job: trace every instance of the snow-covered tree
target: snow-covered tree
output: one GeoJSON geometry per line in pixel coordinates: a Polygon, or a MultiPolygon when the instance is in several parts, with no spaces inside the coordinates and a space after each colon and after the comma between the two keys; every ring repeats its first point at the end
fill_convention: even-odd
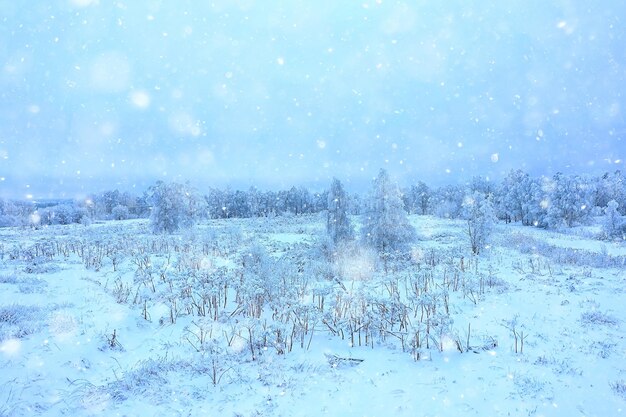
{"type": "Polygon", "coordinates": [[[373,188],[366,206],[361,234],[364,242],[375,249],[385,260],[393,254],[404,251],[415,238],[415,231],[408,221],[399,189],[397,185],[391,181],[386,170],[381,169],[377,177],[373,182],[373,188]]]}
{"type": "Polygon", "coordinates": [[[130,218],[130,214],[129,209],[127,206],[119,205],[112,209],[111,214],[113,220],[126,220],[130,218]]]}
{"type": "Polygon", "coordinates": [[[456,185],[449,185],[438,188],[430,199],[429,203],[432,207],[431,211],[436,216],[444,218],[459,218],[462,214],[462,209],[465,193],[463,187],[456,185]]]}
{"type": "Polygon", "coordinates": [[[488,178],[477,175],[478,176],[473,176],[468,186],[469,189],[472,194],[476,192],[480,192],[487,196],[492,195],[495,191],[495,187],[493,183],[488,178]]]}
{"type": "MultiPolygon", "coordinates": [[[[317,192],[312,195],[312,203],[311,212],[316,213],[321,212],[328,209],[328,197],[329,191],[325,190],[321,192],[317,192]]],[[[346,207],[348,207],[348,198],[346,194],[346,207]]]]}
{"type": "Polygon", "coordinates": [[[626,215],[626,182],[620,170],[617,170],[612,173],[606,173],[595,180],[594,197],[593,195],[594,204],[598,207],[607,207],[609,201],[613,200],[618,203],[617,211],[622,215],[626,215]]]}
{"type": "Polygon", "coordinates": [[[546,220],[550,227],[558,227],[562,225],[571,227],[579,223],[583,223],[591,216],[591,190],[588,183],[578,176],[567,176],[561,173],[557,173],[553,178],[546,220]]]}
{"type": "Polygon", "coordinates": [[[285,210],[290,212],[296,215],[300,215],[305,213],[309,213],[312,205],[312,199],[310,193],[306,188],[302,187],[297,187],[293,186],[290,190],[286,192],[284,200],[285,210]]]}
{"type": "Polygon", "coordinates": [[[160,181],[153,186],[149,190],[150,195],[148,201],[151,205],[152,209],[150,217],[150,221],[153,232],[158,233],[172,233],[182,228],[186,228],[191,226],[202,216],[205,206],[195,190],[187,184],[173,183],[167,183],[160,181]]]}
{"type": "Polygon", "coordinates": [[[476,256],[486,246],[493,229],[496,222],[495,210],[491,201],[484,193],[477,191],[466,197],[463,208],[463,214],[467,222],[467,233],[472,251],[476,256]]]}
{"type": "Polygon", "coordinates": [[[419,181],[414,190],[412,187],[412,192],[416,194],[416,199],[418,211],[418,214],[424,215],[428,214],[428,212],[430,205],[431,191],[429,187],[423,182],[419,181]]]}
{"type": "Polygon", "coordinates": [[[348,197],[348,206],[349,214],[355,215],[359,215],[362,214],[363,210],[363,201],[362,197],[358,194],[349,194],[348,197]]]}
{"type": "Polygon", "coordinates": [[[614,200],[608,202],[607,206],[604,211],[605,213],[602,223],[603,231],[607,238],[614,238],[621,237],[622,239],[626,238],[626,220],[622,217],[618,211],[619,204],[614,200]]]}
{"type": "Polygon", "coordinates": [[[551,181],[544,177],[539,178],[534,178],[529,180],[528,191],[525,200],[522,204],[522,220],[523,224],[543,228],[547,227],[547,212],[549,205],[549,195],[551,187],[551,181]]]}
{"type": "Polygon", "coordinates": [[[419,214],[423,215],[427,214],[429,207],[430,194],[430,189],[424,182],[420,181],[417,185],[413,185],[404,193],[403,198],[406,210],[412,214],[419,214]]]}
{"type": "Polygon", "coordinates": [[[68,225],[69,224],[78,222],[76,218],[76,211],[74,207],[69,204],[62,204],[51,207],[52,217],[52,224],[68,225]]]}
{"type": "Polygon", "coordinates": [[[28,219],[33,207],[30,203],[26,202],[13,201],[0,199],[0,227],[6,227],[24,225],[28,223],[28,219]]]}
{"type": "Polygon", "coordinates": [[[348,199],[341,182],[337,179],[333,178],[328,196],[327,222],[326,226],[328,234],[334,244],[338,244],[339,242],[349,240],[354,238],[354,229],[348,217],[348,199]]]}
{"type": "Polygon", "coordinates": [[[516,221],[521,221],[525,225],[531,225],[528,211],[529,209],[528,203],[531,197],[532,190],[531,187],[531,180],[528,174],[520,170],[511,170],[500,185],[496,194],[498,216],[507,222],[516,221]]]}
{"type": "Polygon", "coordinates": [[[247,193],[240,190],[236,190],[232,196],[230,207],[231,205],[230,211],[233,217],[243,218],[247,218],[251,216],[251,212],[247,193]]]}
{"type": "Polygon", "coordinates": [[[146,201],[142,197],[138,197],[127,192],[121,192],[118,190],[110,190],[95,194],[90,195],[85,201],[86,207],[88,208],[90,216],[96,219],[115,219],[116,217],[113,213],[114,209],[125,206],[128,210],[128,218],[148,217],[146,201]]]}
{"type": "Polygon", "coordinates": [[[36,216],[33,217],[37,219],[37,225],[67,225],[75,223],[89,224],[90,223],[88,210],[74,203],[63,203],[56,205],[48,206],[36,211],[36,216]]]}

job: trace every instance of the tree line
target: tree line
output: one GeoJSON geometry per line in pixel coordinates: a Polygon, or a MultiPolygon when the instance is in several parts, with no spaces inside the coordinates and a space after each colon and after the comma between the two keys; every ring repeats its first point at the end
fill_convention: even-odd
{"type": "MultiPolygon", "coordinates": [[[[402,189],[397,188],[402,209],[408,214],[429,215],[452,219],[467,218],[469,203],[480,200],[484,206],[488,203],[496,218],[504,222],[518,222],[527,226],[550,228],[570,227],[588,223],[592,217],[603,216],[607,218],[604,229],[608,237],[620,236],[625,232],[626,200],[626,185],[623,174],[619,170],[598,176],[569,175],[557,173],[551,177],[533,177],[521,170],[511,170],[501,182],[494,182],[478,175],[465,184],[444,186],[433,188],[421,181],[402,189]]],[[[32,226],[77,223],[87,224],[95,220],[122,220],[136,218],[157,218],[159,213],[170,218],[170,222],[153,222],[153,230],[171,232],[203,219],[239,218],[312,214],[333,209],[337,205],[335,193],[337,185],[334,181],[326,190],[314,192],[302,186],[278,191],[261,191],[254,187],[244,190],[211,188],[204,194],[187,183],[165,182],[159,181],[139,196],[114,190],[91,195],[86,199],[42,208],[26,202],[0,199],[0,226],[32,226]]],[[[367,197],[343,191],[341,204],[347,215],[363,215],[371,212],[373,189],[367,197]]]]}

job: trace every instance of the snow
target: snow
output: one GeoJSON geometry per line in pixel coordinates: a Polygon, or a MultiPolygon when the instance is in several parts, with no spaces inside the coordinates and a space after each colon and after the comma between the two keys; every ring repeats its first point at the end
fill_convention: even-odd
{"type": "MultiPolygon", "coordinates": [[[[312,243],[323,226],[320,216],[299,216],[287,219],[219,220],[199,227],[195,232],[161,239],[147,234],[148,225],[142,221],[108,222],[91,226],[57,226],[39,230],[1,229],[0,274],[0,415],[20,416],[45,415],[95,416],[99,415],[250,416],[501,416],[524,415],[561,416],[621,416],[626,406],[624,391],[626,346],[624,335],[626,312],[623,307],[624,269],[613,259],[602,266],[588,255],[565,262],[555,249],[537,252],[527,247],[575,249],[603,256],[602,243],[589,238],[512,225],[498,225],[492,245],[473,257],[464,233],[465,222],[424,216],[409,217],[419,236],[414,249],[424,265],[431,256],[463,256],[465,268],[483,280],[484,290],[473,300],[454,292],[450,297],[452,331],[440,338],[441,348],[421,349],[418,361],[391,336],[370,346],[352,346],[349,337],[334,336],[318,321],[308,349],[295,342],[292,351],[280,356],[269,344],[252,361],[245,339],[236,337],[228,351],[220,353],[219,383],[213,384],[211,370],[190,342],[202,325],[223,341],[232,323],[182,314],[173,324],[168,322],[169,306],[156,302],[148,305],[150,320],[143,320],[141,304],[117,303],[121,283],[133,282],[132,244],[142,239],[174,245],[210,232],[217,241],[225,230],[237,244],[220,244],[203,267],[235,266],[240,252],[255,238],[275,257],[286,256],[312,243]],[[76,254],[54,256],[53,260],[12,258],[12,250],[55,242],[78,242],[82,240],[125,243],[126,256],[115,272],[107,257],[99,269],[87,268],[76,254]],[[523,351],[516,353],[514,330],[524,340],[523,351]],[[470,347],[467,352],[459,353],[454,336],[470,347]]],[[[624,244],[607,245],[611,257],[624,257],[624,244]]],[[[154,268],[164,265],[168,252],[151,253],[154,268]]]]}
{"type": "Polygon", "coordinates": [[[589,237],[599,234],[596,227],[582,227],[570,229],[568,234],[556,233],[549,233],[542,229],[525,227],[517,225],[514,225],[509,227],[514,235],[526,237],[530,239],[539,239],[546,244],[558,247],[590,252],[598,254],[606,253],[611,256],[626,256],[626,246],[621,242],[609,242],[597,240],[589,237]],[[576,235],[577,231],[581,236],[576,235]]]}

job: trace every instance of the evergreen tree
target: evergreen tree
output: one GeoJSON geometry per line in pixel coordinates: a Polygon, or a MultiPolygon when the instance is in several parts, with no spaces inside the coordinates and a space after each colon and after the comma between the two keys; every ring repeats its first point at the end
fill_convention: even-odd
{"type": "Polygon", "coordinates": [[[348,217],[348,198],[339,179],[333,178],[328,196],[327,227],[327,233],[335,245],[342,241],[349,240],[354,238],[354,229],[348,217]]]}
{"type": "Polygon", "coordinates": [[[382,168],[373,183],[373,188],[367,204],[361,231],[363,241],[372,247],[382,256],[385,261],[393,254],[406,250],[415,237],[415,230],[410,224],[404,210],[401,194],[397,185],[391,181],[386,171],[382,168]]]}

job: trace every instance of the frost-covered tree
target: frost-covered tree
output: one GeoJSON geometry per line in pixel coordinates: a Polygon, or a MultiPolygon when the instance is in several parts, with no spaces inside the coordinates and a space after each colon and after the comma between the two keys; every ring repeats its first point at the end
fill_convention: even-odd
{"type": "Polygon", "coordinates": [[[8,215],[14,211],[14,205],[11,201],[0,198],[0,215],[8,215]]]}
{"type": "Polygon", "coordinates": [[[362,197],[358,194],[352,194],[348,195],[348,202],[349,200],[348,206],[349,214],[355,215],[359,215],[362,214],[363,210],[363,201],[362,197]]]}
{"type": "Polygon", "coordinates": [[[618,211],[619,204],[614,200],[608,202],[607,206],[604,211],[605,213],[602,223],[603,231],[607,238],[615,238],[619,237],[623,239],[626,238],[626,220],[622,217],[618,211]]]}
{"type": "Polygon", "coordinates": [[[327,224],[326,225],[327,233],[335,245],[343,241],[354,239],[354,229],[348,217],[348,199],[341,182],[337,179],[333,178],[328,196],[327,224]]]}
{"type": "Polygon", "coordinates": [[[594,204],[598,207],[607,207],[609,201],[613,200],[618,203],[617,211],[621,214],[626,216],[626,182],[620,170],[617,170],[612,173],[606,173],[595,180],[595,185],[593,198],[594,204]]]}
{"type": "Polygon", "coordinates": [[[550,196],[546,219],[549,227],[558,227],[563,225],[570,227],[588,220],[591,214],[591,189],[588,183],[578,176],[568,176],[560,173],[554,175],[550,191],[550,196]]]}
{"type": "Polygon", "coordinates": [[[488,178],[484,177],[477,175],[479,176],[473,176],[468,186],[469,189],[472,194],[476,192],[480,192],[487,196],[492,195],[495,191],[495,187],[493,183],[488,178]]]}
{"type": "Polygon", "coordinates": [[[182,228],[186,228],[192,226],[203,214],[205,207],[201,199],[193,188],[187,184],[173,183],[167,183],[160,181],[149,189],[149,196],[148,201],[152,208],[150,219],[151,226],[154,233],[172,233],[182,228]]]}
{"type": "Polygon", "coordinates": [[[547,227],[547,210],[549,206],[549,195],[551,187],[551,181],[544,177],[539,178],[534,178],[529,180],[528,191],[525,200],[522,204],[522,221],[524,225],[530,225],[543,228],[547,227]]]}
{"type": "Polygon", "coordinates": [[[90,223],[88,210],[74,203],[65,203],[46,207],[36,211],[36,215],[35,217],[37,225],[68,225],[74,223],[90,224],[90,223]]]}
{"type": "Polygon", "coordinates": [[[373,184],[372,191],[366,206],[361,233],[364,242],[375,249],[385,260],[391,255],[406,250],[415,237],[415,230],[409,223],[398,186],[391,181],[386,170],[381,169],[373,184]]]}
{"type": "Polygon", "coordinates": [[[416,199],[416,205],[418,209],[418,214],[424,215],[428,214],[428,211],[430,206],[431,190],[424,182],[420,181],[418,183],[412,191],[415,195],[416,199]]]}
{"type": "Polygon", "coordinates": [[[420,181],[417,185],[413,185],[405,191],[403,198],[406,210],[410,213],[423,215],[427,214],[429,207],[430,194],[430,189],[425,183],[420,181]]]}
{"type": "Polygon", "coordinates": [[[111,216],[113,220],[126,220],[130,218],[130,212],[128,206],[119,205],[115,207],[114,207],[111,212],[111,216]]]}
{"type": "Polygon", "coordinates": [[[437,189],[433,196],[430,199],[431,210],[434,215],[444,218],[459,218],[462,214],[462,207],[465,195],[463,187],[456,185],[448,185],[437,189]]]}
{"type": "Polygon", "coordinates": [[[230,211],[233,217],[243,218],[247,218],[251,216],[251,212],[247,193],[240,190],[236,190],[232,196],[231,202],[230,207],[231,205],[230,211]]]}
{"type": "Polygon", "coordinates": [[[128,208],[128,218],[148,217],[146,201],[142,197],[138,197],[127,192],[121,192],[117,190],[110,190],[97,194],[93,194],[88,197],[85,202],[86,206],[89,211],[91,217],[95,219],[115,219],[113,212],[115,208],[124,207],[128,208]]]}
{"type": "Polygon", "coordinates": [[[28,218],[31,213],[33,208],[31,204],[26,202],[13,201],[0,199],[0,227],[6,227],[24,225],[28,223],[28,218]]]}
{"type": "Polygon", "coordinates": [[[507,222],[512,222],[521,221],[525,225],[530,225],[529,207],[528,203],[532,195],[531,182],[529,175],[521,170],[511,170],[500,185],[496,194],[498,216],[507,222]]]}
{"type": "Polygon", "coordinates": [[[496,220],[495,211],[492,203],[489,197],[485,196],[483,192],[475,191],[474,193],[466,197],[463,208],[464,216],[467,221],[467,232],[472,252],[477,255],[487,244],[495,224],[496,220]]]}
{"type": "MultiPolygon", "coordinates": [[[[328,209],[328,195],[330,191],[326,190],[321,192],[317,192],[312,195],[312,203],[311,212],[316,213],[321,212],[328,209]]],[[[348,203],[347,196],[346,194],[346,208],[348,203]]]]}
{"type": "Polygon", "coordinates": [[[288,211],[295,215],[299,215],[311,212],[312,206],[312,198],[310,192],[304,187],[294,187],[284,193],[284,197],[282,198],[284,206],[284,211],[288,211]]]}

